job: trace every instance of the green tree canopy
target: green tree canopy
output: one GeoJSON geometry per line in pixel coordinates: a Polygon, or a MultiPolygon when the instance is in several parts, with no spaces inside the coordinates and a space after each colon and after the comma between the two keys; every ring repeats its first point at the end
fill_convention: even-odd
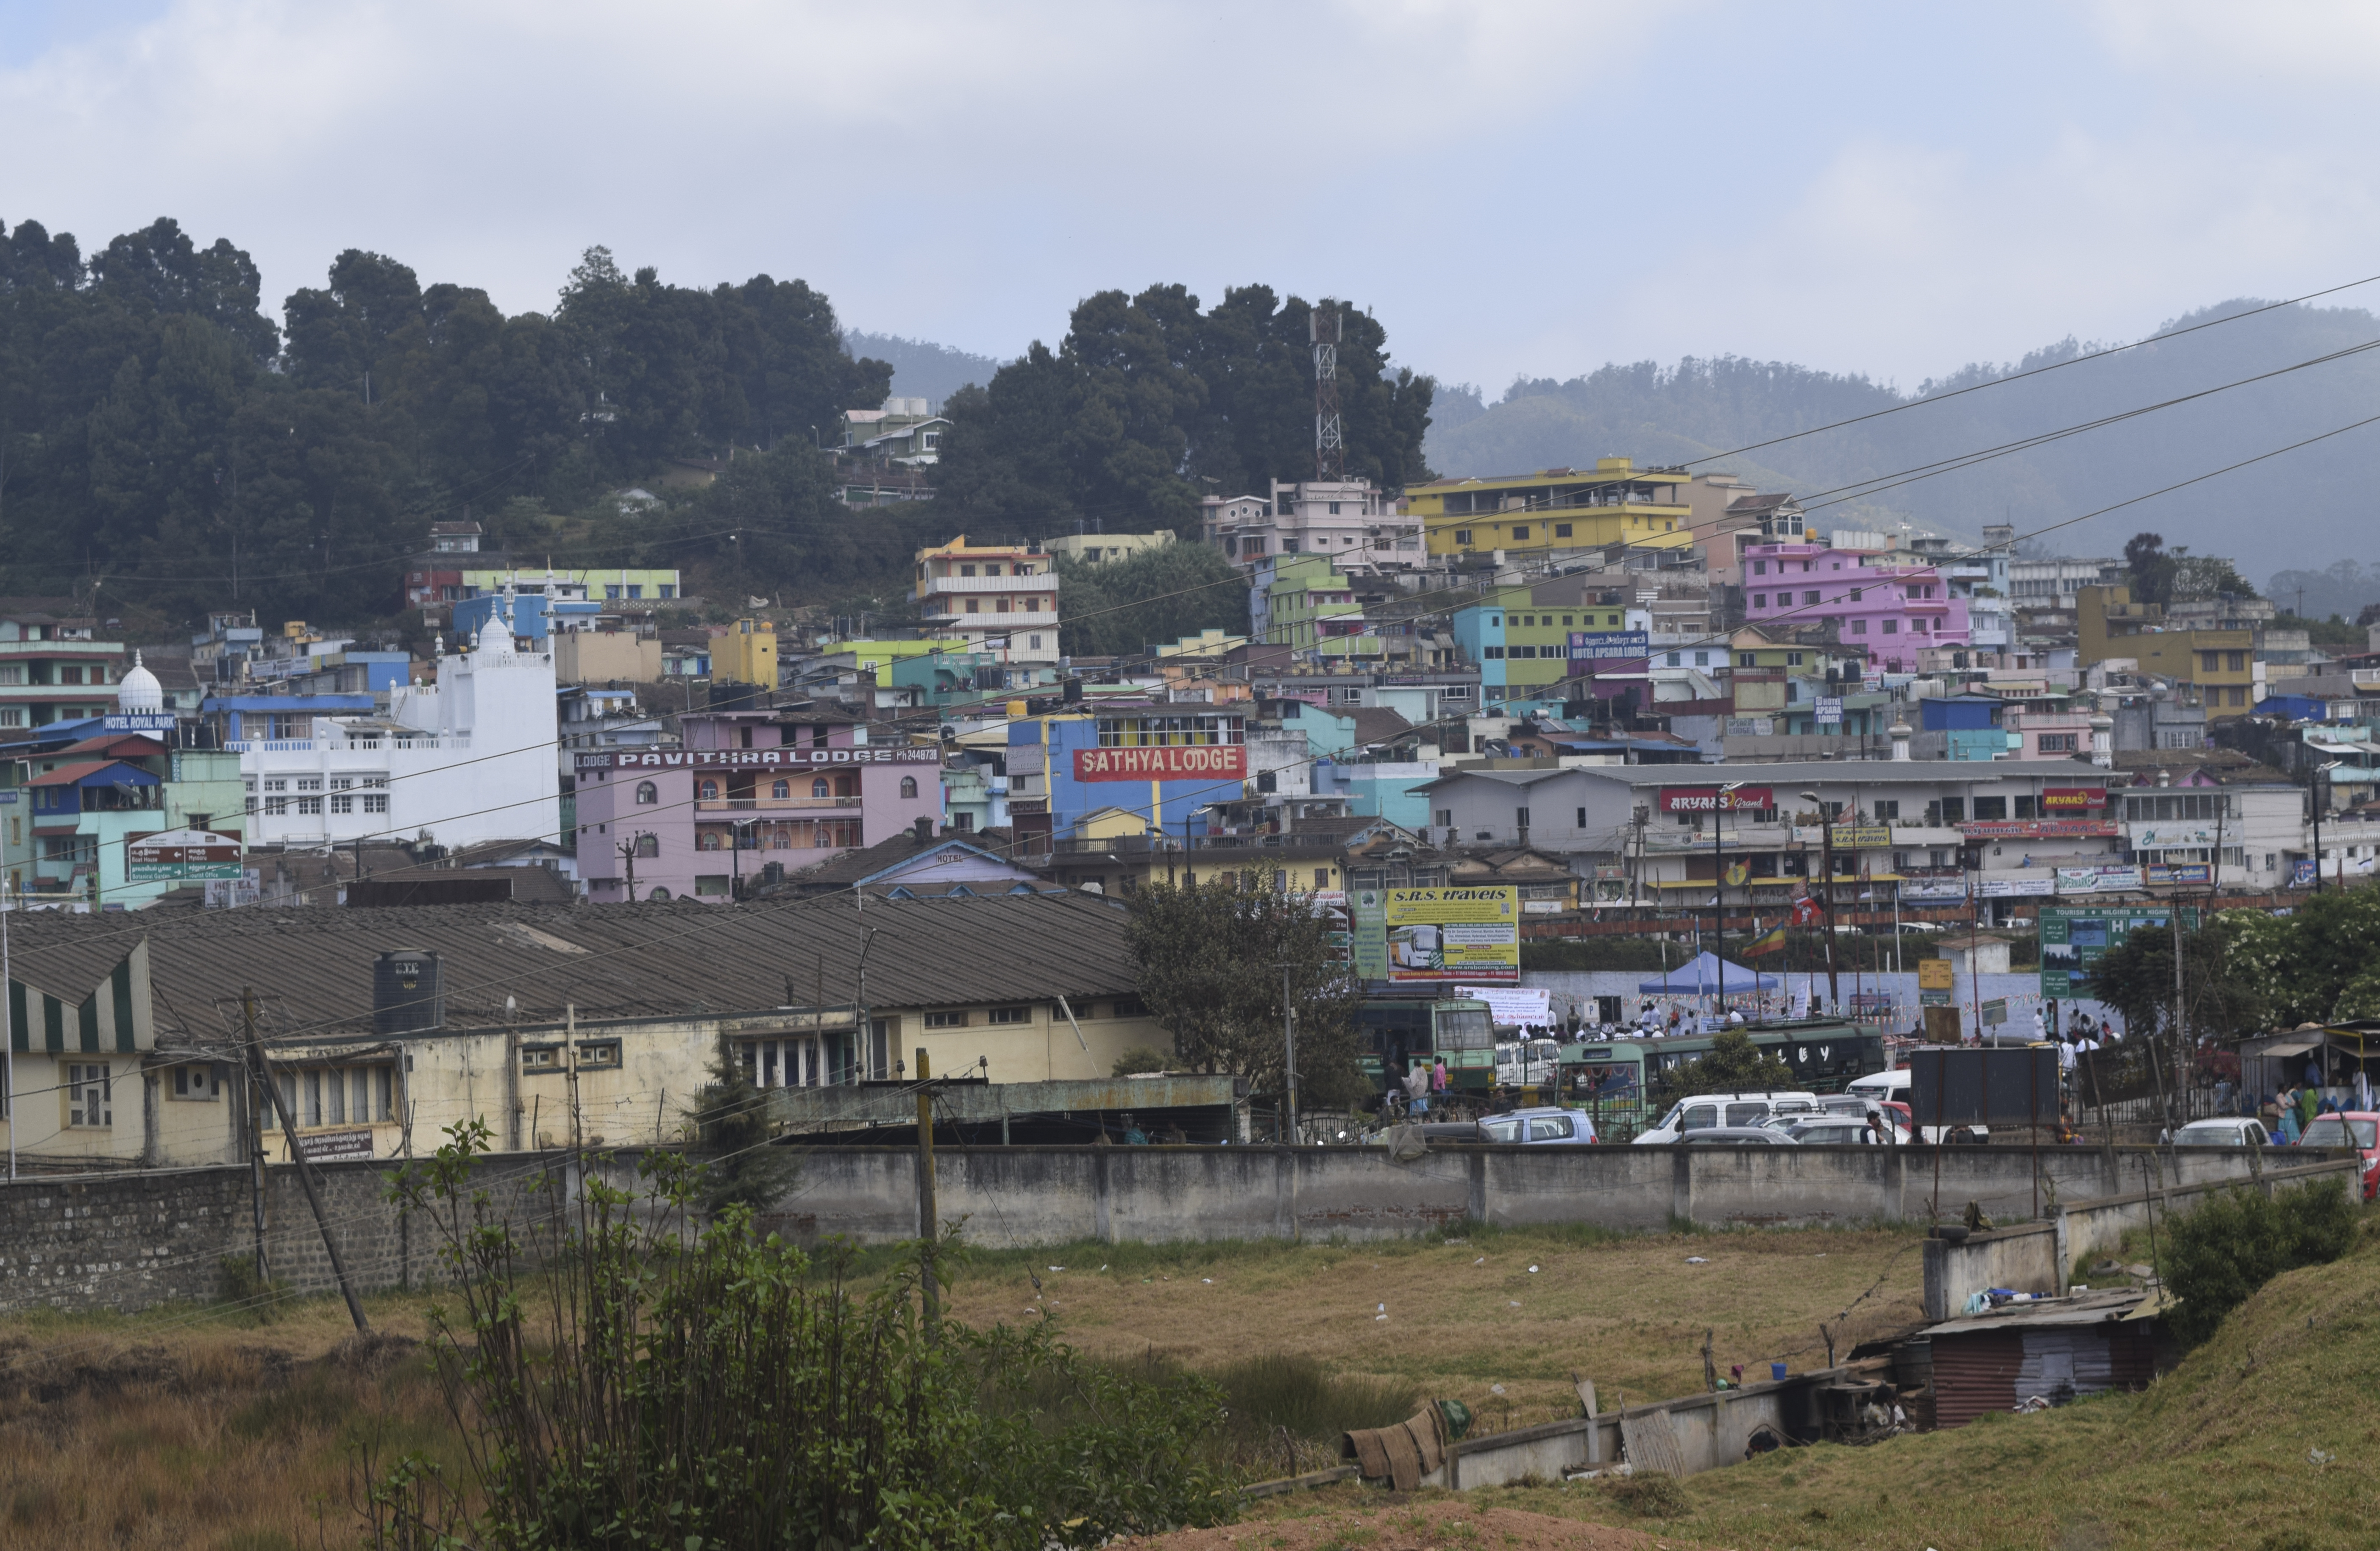
{"type": "MultiPolygon", "coordinates": [[[[1269,491],[1268,480],[1313,478],[1314,386],[1308,328],[1313,304],[1259,285],[1232,288],[1208,311],[1183,285],[1155,285],[1136,296],[1103,291],[1078,305],[1057,351],[1038,342],[981,387],[953,394],[945,408],[953,422],[935,478],[944,498],[966,512],[996,517],[1029,531],[1062,531],[1078,519],[1099,518],[1115,530],[1192,529],[1201,495],[1269,491]]],[[[1428,422],[1433,380],[1389,364],[1386,330],[1368,312],[1344,309],[1337,375],[1350,474],[1392,489],[1427,476],[1420,445],[1428,422]]]]}
{"type": "Polygon", "coordinates": [[[1679,1098],[1707,1093],[1792,1091],[1800,1086],[1790,1067],[1779,1056],[1760,1050],[1744,1029],[1725,1027],[1713,1036],[1711,1048],[1705,1055],[1664,1072],[1654,1095],[1657,1103],[1665,1105],[1679,1098]]]}
{"type": "Polygon", "coordinates": [[[1331,920],[1305,896],[1276,890],[1270,868],[1184,884],[1154,881],[1134,895],[1126,937],[1150,1014],[1173,1036],[1177,1059],[1194,1070],[1245,1075],[1258,1090],[1280,1092],[1284,1070],[1284,963],[1291,1007],[1295,1011],[1301,1096],[1317,1102],[1344,1103],[1359,1095],[1355,1014],[1362,990],[1330,944],[1331,920]]]}
{"type": "Polygon", "coordinates": [[[1061,649],[1071,655],[1118,655],[1172,641],[1212,628],[1244,636],[1249,629],[1248,589],[1243,574],[1211,544],[1177,544],[1098,563],[1079,563],[1061,556],[1057,562],[1062,608],[1061,649]]]}

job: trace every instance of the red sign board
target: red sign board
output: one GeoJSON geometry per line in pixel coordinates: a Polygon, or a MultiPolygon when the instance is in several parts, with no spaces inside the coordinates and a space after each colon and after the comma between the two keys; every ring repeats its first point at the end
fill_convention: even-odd
{"type": "Polygon", "coordinates": [[[1744,785],[1727,792],[1716,787],[1665,787],[1661,789],[1661,811],[1665,813],[1682,813],[1767,809],[1775,806],[1772,787],[1744,785]]]}
{"type": "Polygon", "coordinates": [[[1138,782],[1198,779],[1241,781],[1246,778],[1245,746],[1232,745],[1148,746],[1144,747],[1103,747],[1075,750],[1075,778],[1080,782],[1138,782]]]}
{"type": "Polygon", "coordinates": [[[2040,806],[2046,812],[2064,813],[2104,808],[2107,803],[2105,787],[2046,787],[2042,791],[2040,806]]]}

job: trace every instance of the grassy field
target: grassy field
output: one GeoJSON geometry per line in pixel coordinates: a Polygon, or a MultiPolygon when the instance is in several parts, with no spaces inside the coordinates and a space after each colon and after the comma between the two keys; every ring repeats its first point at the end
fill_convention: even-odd
{"type": "MultiPolygon", "coordinates": [[[[1658,1497],[1631,1504],[1594,1483],[1467,1494],[1462,1501],[1475,1515],[1494,1507],[1607,1525],[1658,1529],[1668,1545],[1821,1551],[2124,1551],[2136,1547],[2221,1547],[2252,1551],[2348,1551],[2380,1545],[2380,1251],[2368,1237],[2363,1250],[2337,1264],[2293,1272],[2268,1285],[2210,1341],[2142,1395],[2105,1395],[2038,1416],[1991,1416],[1963,1429],[1891,1440],[1868,1448],[1825,1447],[1782,1451],[1752,1462],[1692,1477],[1658,1497]]],[[[1293,1516],[1301,1526],[1366,1521],[1340,1542],[1390,1551],[1402,1541],[1381,1533],[1380,1493],[1336,1489],[1260,1504],[1245,1529],[1249,1545],[1266,1545],[1265,1521],[1293,1516]]]]}

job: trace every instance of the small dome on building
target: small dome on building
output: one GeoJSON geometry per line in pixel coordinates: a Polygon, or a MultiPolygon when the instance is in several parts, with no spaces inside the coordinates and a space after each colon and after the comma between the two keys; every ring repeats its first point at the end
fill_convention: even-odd
{"type": "Polygon", "coordinates": [[[125,673],[119,683],[116,697],[119,710],[126,713],[157,713],[164,709],[162,685],[156,676],[142,665],[140,654],[136,648],[134,665],[125,673]]]}

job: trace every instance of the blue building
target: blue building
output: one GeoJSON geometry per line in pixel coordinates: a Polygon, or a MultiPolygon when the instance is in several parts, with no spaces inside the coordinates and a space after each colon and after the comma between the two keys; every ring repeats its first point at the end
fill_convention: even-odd
{"type": "Polygon", "coordinates": [[[1100,706],[1096,709],[1019,717],[1009,721],[1006,764],[1012,820],[1020,830],[1042,830],[1062,839],[1087,815],[1104,807],[1123,810],[1174,835],[1206,833],[1205,806],[1243,795],[1246,768],[1244,714],[1193,704],[1135,703],[1100,706]],[[1155,777],[1122,773],[1135,768],[1179,771],[1155,777]],[[1042,814],[1031,811],[1038,797],[1042,814]]]}

